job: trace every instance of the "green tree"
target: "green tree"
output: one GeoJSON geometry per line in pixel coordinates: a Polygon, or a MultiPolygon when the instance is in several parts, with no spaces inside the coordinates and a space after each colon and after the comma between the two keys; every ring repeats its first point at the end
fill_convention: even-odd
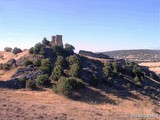
{"type": "Polygon", "coordinates": [[[69,72],[70,76],[74,77],[78,77],[80,74],[80,65],[78,63],[74,63],[74,64],[70,66],[70,68],[69,72]]]}
{"type": "Polygon", "coordinates": [[[26,88],[31,89],[33,90],[37,88],[35,81],[34,81],[31,79],[30,79],[26,81],[26,88]]]}
{"type": "Polygon", "coordinates": [[[36,84],[39,86],[45,86],[50,84],[49,78],[48,75],[39,75],[36,80],[36,84]]]}
{"type": "Polygon", "coordinates": [[[80,64],[81,62],[81,60],[78,55],[74,54],[75,55],[72,55],[68,57],[67,56],[67,61],[68,61],[70,65],[75,64],[75,63],[80,64]]]}
{"type": "Polygon", "coordinates": [[[34,52],[34,47],[31,47],[28,52],[31,54],[35,53],[34,52]]]}
{"type": "Polygon", "coordinates": [[[48,41],[46,37],[44,37],[42,41],[42,44],[47,45],[49,45],[50,42],[48,41]]]}
{"type": "Polygon", "coordinates": [[[57,55],[57,59],[55,63],[55,67],[57,65],[60,65],[63,69],[66,65],[66,62],[64,58],[64,57],[59,55],[58,57],[57,55]]]}
{"type": "Polygon", "coordinates": [[[36,43],[38,44],[35,44],[34,48],[34,52],[35,54],[39,54],[41,50],[44,46],[44,45],[40,43],[36,43]]]}
{"type": "Polygon", "coordinates": [[[69,97],[71,97],[72,93],[79,90],[80,89],[84,87],[84,85],[82,81],[83,80],[81,80],[77,78],[72,77],[68,78],[64,77],[61,77],[58,81],[56,85],[56,86],[53,87],[53,91],[59,94],[69,97]]]}
{"type": "Polygon", "coordinates": [[[33,63],[31,60],[27,59],[26,60],[25,58],[24,63],[25,66],[32,65],[33,63]]]}
{"type": "Polygon", "coordinates": [[[33,62],[34,66],[39,67],[41,66],[41,61],[42,60],[38,59],[33,62]]]}
{"type": "Polygon", "coordinates": [[[13,53],[16,54],[21,53],[23,51],[19,48],[15,47],[13,50],[13,53]]]}
{"type": "Polygon", "coordinates": [[[56,81],[62,76],[64,75],[64,73],[62,67],[60,65],[56,65],[53,70],[52,73],[51,77],[50,75],[51,80],[56,81]]]}
{"type": "Polygon", "coordinates": [[[50,76],[52,69],[51,63],[49,59],[45,59],[41,61],[41,63],[40,70],[45,74],[49,74],[50,76]]]}
{"type": "Polygon", "coordinates": [[[65,49],[66,51],[69,55],[74,54],[75,47],[70,44],[66,43],[65,45],[65,49]]]}
{"type": "Polygon", "coordinates": [[[106,63],[104,67],[103,68],[103,72],[106,77],[107,77],[111,76],[111,74],[113,70],[112,65],[107,63],[107,65],[106,63]]]}
{"type": "Polygon", "coordinates": [[[10,47],[6,47],[3,49],[7,52],[11,52],[12,50],[12,48],[10,47]]]}
{"type": "Polygon", "coordinates": [[[63,46],[54,45],[53,47],[52,45],[52,50],[54,54],[58,56],[59,55],[63,56],[64,55],[64,51],[63,46]]]}

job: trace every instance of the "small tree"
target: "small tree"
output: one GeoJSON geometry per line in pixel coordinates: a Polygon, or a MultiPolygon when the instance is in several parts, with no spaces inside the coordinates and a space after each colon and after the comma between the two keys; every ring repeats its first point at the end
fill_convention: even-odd
{"type": "Polygon", "coordinates": [[[74,63],[74,64],[70,66],[69,74],[73,77],[78,77],[80,73],[80,65],[78,63],[74,63]]]}
{"type": "Polygon", "coordinates": [[[49,75],[39,75],[36,80],[36,84],[39,86],[43,86],[51,84],[50,83],[48,76],[49,75]]]}
{"type": "Polygon", "coordinates": [[[68,54],[72,55],[70,54],[74,54],[75,47],[70,44],[66,43],[65,45],[65,49],[68,53],[68,54]]]}
{"type": "Polygon", "coordinates": [[[34,52],[34,47],[31,47],[28,52],[31,54],[35,53],[34,52]]]}
{"type": "Polygon", "coordinates": [[[105,66],[103,68],[103,72],[106,77],[109,77],[110,76],[112,71],[113,71],[111,64],[105,64],[105,66]]]}
{"type": "Polygon", "coordinates": [[[93,73],[92,79],[90,84],[94,86],[98,85],[100,83],[100,79],[98,79],[98,77],[94,74],[93,73]]]}
{"type": "Polygon", "coordinates": [[[16,54],[21,53],[23,51],[19,48],[15,47],[13,50],[13,53],[16,54]]]}
{"type": "Polygon", "coordinates": [[[39,67],[41,66],[41,61],[42,60],[38,59],[37,60],[33,62],[34,66],[39,67]]]}
{"type": "Polygon", "coordinates": [[[58,81],[59,78],[64,75],[64,73],[62,67],[60,65],[56,65],[53,70],[52,73],[51,78],[50,76],[51,80],[58,81]]]}
{"type": "Polygon", "coordinates": [[[83,81],[80,79],[73,77],[68,78],[62,77],[58,80],[58,81],[55,87],[53,87],[54,92],[61,94],[68,97],[71,97],[72,93],[79,90],[80,89],[84,87],[83,81]]]}
{"type": "Polygon", "coordinates": [[[26,66],[34,64],[33,63],[33,62],[27,59],[24,60],[24,65],[26,66]]]}
{"type": "Polygon", "coordinates": [[[35,44],[34,48],[34,52],[35,54],[39,54],[41,50],[44,46],[44,45],[40,43],[36,43],[38,44],[35,44]]]}
{"type": "Polygon", "coordinates": [[[50,42],[48,41],[46,37],[44,37],[42,41],[42,44],[47,45],[49,45],[50,42]]]}
{"type": "Polygon", "coordinates": [[[45,59],[41,61],[41,63],[40,70],[45,74],[49,74],[50,76],[52,69],[51,63],[49,59],[45,59]]]}
{"type": "Polygon", "coordinates": [[[67,61],[68,61],[70,65],[75,64],[75,63],[80,64],[81,60],[78,55],[72,55],[68,57],[67,56],[67,61]]]}
{"type": "Polygon", "coordinates": [[[6,47],[3,49],[7,52],[11,52],[12,50],[12,48],[10,47],[6,47]]]}
{"type": "Polygon", "coordinates": [[[140,80],[138,76],[137,75],[134,79],[134,82],[139,82],[140,80]]]}
{"type": "Polygon", "coordinates": [[[64,51],[63,46],[54,45],[53,47],[52,45],[52,50],[54,54],[58,56],[59,55],[63,56],[64,55],[64,51]]]}
{"type": "Polygon", "coordinates": [[[30,79],[26,81],[26,88],[31,89],[33,90],[37,88],[36,84],[34,83],[36,82],[31,79],[30,79]]]}
{"type": "Polygon", "coordinates": [[[6,69],[6,71],[11,69],[11,66],[9,64],[5,63],[5,65],[4,63],[2,67],[5,71],[6,69]]]}

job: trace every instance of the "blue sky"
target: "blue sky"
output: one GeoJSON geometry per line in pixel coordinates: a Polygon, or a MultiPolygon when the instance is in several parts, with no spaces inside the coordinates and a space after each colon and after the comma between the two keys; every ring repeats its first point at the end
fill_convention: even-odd
{"type": "Polygon", "coordinates": [[[64,43],[69,43],[75,46],[77,51],[81,49],[88,50],[96,52],[112,50],[127,49],[156,49],[160,48],[160,0],[0,0],[0,51],[6,46],[25,48],[29,48],[36,43],[41,41],[46,36],[48,40],[51,40],[51,36],[57,34],[62,34],[64,43]]]}

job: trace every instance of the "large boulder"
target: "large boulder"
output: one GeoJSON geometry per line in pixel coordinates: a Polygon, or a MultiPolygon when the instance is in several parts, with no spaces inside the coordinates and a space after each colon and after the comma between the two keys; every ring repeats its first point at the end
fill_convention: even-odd
{"type": "Polygon", "coordinates": [[[11,67],[16,67],[17,65],[16,64],[16,60],[15,59],[11,59],[6,63],[11,67]]]}

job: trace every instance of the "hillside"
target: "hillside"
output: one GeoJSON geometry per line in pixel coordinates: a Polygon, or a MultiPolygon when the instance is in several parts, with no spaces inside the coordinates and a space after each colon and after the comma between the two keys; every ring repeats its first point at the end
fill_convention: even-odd
{"type": "Polygon", "coordinates": [[[109,56],[114,58],[123,59],[131,61],[142,61],[140,62],[144,61],[148,61],[146,62],[151,61],[157,62],[155,61],[160,61],[160,50],[153,50],[143,49],[141,50],[123,50],[111,51],[101,52],[104,54],[109,55],[109,56]]]}
{"type": "Polygon", "coordinates": [[[126,114],[129,115],[138,113],[143,110],[142,114],[155,114],[157,120],[160,113],[158,108],[160,99],[160,76],[151,71],[146,67],[141,67],[136,63],[123,60],[111,59],[109,57],[102,54],[97,54],[89,52],[89,56],[82,55],[74,53],[74,46],[69,44],[61,45],[52,45],[49,41],[45,40],[31,48],[24,54],[23,52],[15,55],[10,55],[10,57],[6,57],[6,61],[3,61],[5,57],[5,53],[0,63],[2,63],[0,69],[0,86],[1,90],[0,105],[2,106],[0,116],[4,119],[20,119],[25,117],[24,114],[27,114],[26,119],[82,119],[83,118],[87,120],[90,119],[120,119],[127,120],[126,114]],[[12,111],[10,116],[7,112],[8,110],[12,111]],[[26,104],[20,109],[21,104],[26,104]],[[43,110],[47,111],[42,115],[43,110]],[[8,90],[10,89],[20,89],[18,90],[8,90]],[[100,59],[106,60],[105,63],[100,59]],[[77,118],[75,117],[76,113],[78,113],[77,118]],[[94,56],[89,57],[90,54],[94,56]],[[17,106],[15,110],[12,109],[17,106]],[[143,103],[149,103],[146,105],[143,103]],[[151,109],[145,109],[149,107],[151,109]],[[31,109],[34,112],[30,112],[31,109]]]}

